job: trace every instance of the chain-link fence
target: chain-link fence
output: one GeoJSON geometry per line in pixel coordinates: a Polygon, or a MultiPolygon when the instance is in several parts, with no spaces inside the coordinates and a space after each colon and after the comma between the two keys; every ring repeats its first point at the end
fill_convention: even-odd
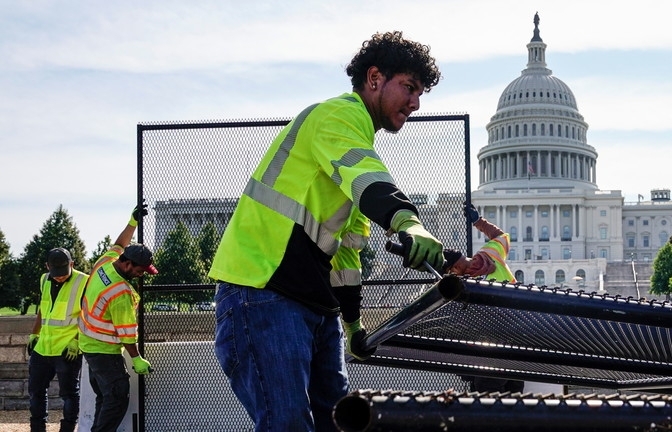
{"type": "MultiPolygon", "coordinates": [[[[214,354],[214,285],[207,277],[210,260],[248,179],[271,141],[289,119],[276,120],[190,123],[144,123],[138,125],[138,195],[152,209],[139,228],[138,239],[155,251],[155,259],[161,273],[152,279],[146,279],[142,288],[142,313],[139,319],[145,353],[156,370],[141,383],[141,428],[147,431],[180,430],[252,430],[251,421],[232,393],[214,354]]],[[[448,247],[471,253],[471,230],[462,213],[464,201],[470,199],[469,144],[469,115],[431,115],[411,117],[402,130],[394,134],[383,132],[377,134],[375,147],[399,186],[415,203],[427,228],[448,247]]],[[[371,330],[418,297],[432,281],[425,274],[402,268],[401,259],[385,251],[384,244],[388,239],[381,228],[373,226],[365,272],[363,311],[364,324],[371,330]]],[[[429,391],[464,390],[465,384],[457,375],[363,364],[348,364],[352,388],[408,389],[429,391]]]]}

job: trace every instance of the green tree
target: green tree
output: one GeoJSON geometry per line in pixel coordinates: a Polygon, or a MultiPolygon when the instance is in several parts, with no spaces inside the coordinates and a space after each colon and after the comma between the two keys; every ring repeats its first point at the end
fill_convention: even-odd
{"type": "MultiPolygon", "coordinates": [[[[202,261],[199,246],[183,222],[179,222],[174,230],[169,232],[162,246],[154,255],[154,263],[160,273],[151,278],[151,284],[158,285],[169,285],[202,284],[207,282],[207,273],[202,261]]],[[[207,300],[207,296],[203,293],[191,291],[169,291],[168,294],[152,293],[146,297],[148,301],[161,299],[176,302],[192,303],[196,301],[207,300]]]]}
{"type": "Polygon", "coordinates": [[[24,251],[19,260],[19,273],[20,289],[23,302],[21,314],[27,313],[29,305],[38,303],[40,292],[39,281],[42,274],[46,272],[46,261],[49,250],[58,247],[63,247],[70,251],[76,269],[88,273],[90,268],[85,256],[85,246],[79,235],[79,231],[68,212],[60,204],[56,211],[46,221],[38,234],[33,236],[32,240],[25,246],[24,251]]]}
{"type": "Polygon", "coordinates": [[[98,242],[96,248],[92,253],[91,257],[89,259],[89,267],[92,268],[95,263],[110,247],[112,243],[111,239],[108,234],[102,241],[98,242]]]}
{"type": "Polygon", "coordinates": [[[367,279],[371,274],[373,270],[373,265],[375,260],[376,252],[367,244],[360,252],[360,259],[362,267],[362,278],[367,279]]]}
{"type": "Polygon", "coordinates": [[[200,252],[200,257],[207,272],[210,268],[220,240],[220,236],[213,222],[208,222],[201,230],[197,239],[198,245],[200,252]]]}
{"type": "Polygon", "coordinates": [[[672,289],[672,243],[668,242],[658,251],[653,263],[653,273],[650,280],[651,288],[649,293],[660,295],[665,295],[668,300],[672,289]]]}
{"type": "Polygon", "coordinates": [[[19,311],[21,303],[21,297],[20,292],[18,267],[17,262],[12,256],[10,252],[10,246],[7,242],[4,234],[0,229],[0,307],[8,307],[19,311]]]}

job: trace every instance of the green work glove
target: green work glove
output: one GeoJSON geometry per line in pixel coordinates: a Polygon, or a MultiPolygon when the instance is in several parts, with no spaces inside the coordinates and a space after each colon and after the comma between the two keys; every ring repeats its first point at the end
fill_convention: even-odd
{"type": "Polygon", "coordinates": [[[133,368],[136,373],[140,375],[145,375],[151,372],[151,364],[145,359],[139,355],[132,358],[133,368]]]}
{"type": "Polygon", "coordinates": [[[37,334],[30,334],[29,339],[27,345],[27,350],[28,356],[32,355],[34,348],[36,345],[39,339],[39,335],[37,334]]]}
{"type": "Polygon", "coordinates": [[[63,355],[64,355],[67,361],[71,361],[76,360],[80,353],[78,341],[78,339],[72,339],[68,344],[62,354],[63,355]]]}
{"type": "Polygon", "coordinates": [[[128,225],[135,227],[138,225],[138,220],[139,222],[140,218],[145,216],[148,214],[147,205],[144,201],[140,208],[136,206],[133,210],[132,213],[131,217],[128,223],[128,225]]]}
{"type": "Polygon", "coordinates": [[[344,327],[346,335],[346,352],[356,359],[362,361],[367,359],[376,352],[376,348],[375,347],[368,350],[365,350],[363,346],[363,342],[366,336],[366,330],[361,324],[361,319],[358,319],[352,323],[344,323],[344,327]]]}
{"type": "Polygon", "coordinates": [[[404,253],[403,266],[421,270],[425,270],[423,262],[426,261],[435,269],[439,269],[443,268],[443,244],[439,241],[426,230],[414,212],[407,210],[399,210],[394,215],[391,222],[391,228],[398,233],[399,239],[404,246],[404,253]]]}

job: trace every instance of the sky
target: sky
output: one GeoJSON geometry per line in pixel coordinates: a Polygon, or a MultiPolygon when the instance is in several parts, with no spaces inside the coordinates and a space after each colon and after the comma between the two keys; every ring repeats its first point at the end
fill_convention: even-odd
{"type": "Polygon", "coordinates": [[[16,258],[60,205],[70,214],[90,254],[106,235],[117,238],[136,202],[136,126],[145,122],[291,118],[308,105],[352,90],[344,69],[363,41],[375,33],[401,29],[406,37],[430,46],[444,79],[421,99],[419,114],[470,114],[472,186],[477,188],[476,154],[487,142],[486,128],[503,90],[527,66],[527,44],[533,36],[535,11],[540,15],[540,34],[546,45],[546,66],[574,92],[580,112],[589,125],[587,140],[597,151],[597,183],[600,190],[621,190],[626,202],[636,201],[641,193],[648,201],[651,189],[672,187],[667,150],[672,142],[672,33],[668,29],[669,6],[665,0],[609,3],[598,0],[515,0],[430,0],[248,1],[218,0],[206,1],[0,0],[0,228],[16,258]]]}

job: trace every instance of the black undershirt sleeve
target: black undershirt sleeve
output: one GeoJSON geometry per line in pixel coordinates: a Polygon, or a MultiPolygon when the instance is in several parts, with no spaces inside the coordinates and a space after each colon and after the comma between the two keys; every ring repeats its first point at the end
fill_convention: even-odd
{"type": "Polygon", "coordinates": [[[390,228],[391,219],[398,210],[407,209],[419,214],[416,208],[402,191],[397,188],[395,184],[384,182],[376,182],[368,186],[361,195],[359,207],[362,213],[372,221],[386,230],[390,228]]]}

